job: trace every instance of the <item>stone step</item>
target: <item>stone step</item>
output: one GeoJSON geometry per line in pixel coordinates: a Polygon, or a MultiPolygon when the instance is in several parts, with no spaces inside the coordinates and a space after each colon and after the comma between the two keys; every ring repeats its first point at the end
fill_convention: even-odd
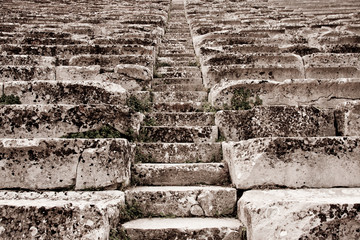
{"type": "Polygon", "coordinates": [[[246,191],[238,202],[238,216],[241,222],[246,226],[248,239],[315,239],[321,236],[342,239],[356,239],[360,236],[356,229],[360,228],[359,220],[360,188],[330,188],[328,189],[266,190],[256,190],[246,191]]]}
{"type": "Polygon", "coordinates": [[[206,185],[229,185],[229,175],[227,165],[223,163],[187,163],[171,164],[149,163],[138,163],[133,166],[132,171],[132,182],[137,185],[158,186],[183,186],[206,185]]]}
{"type": "Polygon", "coordinates": [[[231,107],[231,100],[236,89],[244,91],[250,91],[251,98],[249,98],[249,101],[257,96],[262,100],[262,105],[288,105],[292,106],[305,105],[311,105],[323,108],[334,108],[341,103],[347,102],[348,101],[360,99],[360,79],[326,79],[322,80],[314,79],[309,79],[305,80],[289,80],[282,82],[249,80],[229,81],[218,85],[211,90],[209,94],[209,100],[212,105],[219,108],[222,108],[224,104],[231,107]]]}
{"type": "Polygon", "coordinates": [[[157,69],[157,73],[163,78],[201,78],[201,74],[200,70],[196,65],[195,67],[189,66],[184,67],[178,66],[180,67],[162,67],[157,69]]]}
{"type": "Polygon", "coordinates": [[[147,187],[136,187],[125,191],[126,201],[129,205],[134,204],[142,212],[144,216],[150,216],[154,217],[158,216],[193,217],[212,217],[229,216],[233,214],[235,210],[237,198],[235,188],[215,186],[161,186],[147,187]]]}
{"type": "Polygon", "coordinates": [[[21,103],[26,104],[102,104],[125,105],[128,93],[121,86],[117,84],[94,81],[50,81],[42,80],[40,81],[18,81],[8,82],[4,84],[4,93],[7,95],[13,95],[18,96],[21,103]]]}
{"type": "Polygon", "coordinates": [[[104,126],[108,125],[112,126],[125,135],[131,127],[136,133],[140,127],[140,123],[142,119],[142,114],[133,112],[126,108],[120,106],[110,105],[55,105],[51,104],[47,105],[42,105],[0,105],[0,114],[2,122],[0,127],[1,129],[0,138],[38,138],[61,137],[69,133],[73,133],[99,129],[104,126]]]}
{"type": "Polygon", "coordinates": [[[358,146],[360,141],[359,137],[306,137],[278,138],[275,137],[271,138],[260,138],[237,142],[227,142],[222,144],[224,155],[224,159],[228,164],[232,181],[238,189],[247,189],[259,187],[264,188],[269,188],[278,186],[283,187],[297,188],[304,187],[322,188],[329,187],[356,187],[360,186],[360,179],[358,175],[360,168],[359,154],[360,150],[358,146]]]}
{"type": "Polygon", "coordinates": [[[254,67],[246,65],[224,65],[222,66],[208,66],[202,67],[203,78],[204,80],[204,84],[207,88],[215,85],[215,84],[220,82],[224,79],[237,80],[246,80],[250,79],[263,80],[272,80],[280,82],[290,79],[304,79],[305,77],[304,69],[294,65],[295,66],[284,67],[280,66],[269,66],[267,65],[254,67]]]}
{"type": "MultiPolygon", "coordinates": [[[[259,107],[259,106],[249,110],[229,111],[220,111],[216,113],[215,122],[219,129],[221,136],[223,137],[228,141],[236,141],[264,137],[313,137],[336,136],[339,130],[336,126],[335,114],[333,109],[322,109],[310,106],[269,106],[259,107]]],[[[337,121],[341,122],[340,115],[337,121]]]]}
{"type": "Polygon", "coordinates": [[[55,80],[55,67],[46,66],[42,66],[20,65],[3,65],[1,66],[0,67],[0,78],[4,81],[20,81],[41,80],[55,80]]]}
{"type": "Polygon", "coordinates": [[[102,67],[115,67],[116,65],[123,64],[134,64],[142,66],[149,66],[152,61],[152,56],[147,56],[127,55],[77,55],[70,58],[69,63],[70,66],[80,66],[99,65],[102,67]]]}
{"type": "Polygon", "coordinates": [[[171,91],[167,91],[165,92],[153,92],[154,97],[154,101],[155,103],[164,102],[190,102],[188,101],[198,102],[207,101],[207,92],[205,91],[175,91],[177,92],[171,91]]]}
{"type": "Polygon", "coordinates": [[[152,82],[153,85],[162,84],[200,84],[198,85],[202,84],[202,79],[201,77],[197,78],[187,77],[189,78],[180,78],[174,77],[176,78],[154,78],[152,82]]]}
{"type": "Polygon", "coordinates": [[[0,173],[3,179],[0,184],[0,189],[54,190],[117,189],[127,186],[130,182],[130,165],[133,158],[133,146],[125,139],[68,139],[50,138],[32,139],[2,139],[0,142],[0,147],[2,155],[2,166],[0,173]]]}
{"type": "Polygon", "coordinates": [[[228,218],[154,218],[150,218],[148,219],[137,219],[124,224],[123,226],[126,231],[127,235],[131,239],[145,239],[149,240],[162,239],[237,239],[241,240],[242,232],[242,226],[239,220],[228,218]]]}
{"type": "Polygon", "coordinates": [[[195,53],[193,48],[191,47],[193,46],[187,47],[167,47],[165,46],[164,48],[160,48],[159,55],[162,56],[166,56],[179,54],[186,55],[191,55],[195,53]]]}
{"type": "Polygon", "coordinates": [[[217,162],[221,162],[223,156],[222,152],[221,143],[137,143],[135,158],[135,162],[150,163],[186,163],[217,162]]]}
{"type": "Polygon", "coordinates": [[[3,56],[5,55],[0,55],[0,64],[3,65],[35,65],[39,67],[55,67],[56,61],[57,60],[53,57],[40,56],[28,55],[9,55],[3,56]]]}
{"type": "Polygon", "coordinates": [[[83,54],[93,54],[116,55],[145,55],[150,56],[154,55],[154,46],[129,45],[88,45],[90,44],[82,45],[23,45],[17,45],[5,44],[0,46],[0,52],[6,52],[7,55],[29,55],[54,56],[65,57],[83,54]]]}
{"type": "Polygon", "coordinates": [[[190,101],[192,102],[166,102],[154,103],[152,106],[153,111],[158,112],[194,112],[203,111],[203,102],[194,102],[190,101]]]}
{"type": "Polygon", "coordinates": [[[143,124],[147,124],[151,126],[215,126],[215,113],[203,112],[178,113],[176,112],[154,112],[146,114],[143,124]]]}
{"type": "Polygon", "coordinates": [[[167,92],[170,91],[174,92],[181,91],[206,91],[206,90],[202,84],[161,84],[159,85],[153,85],[152,88],[153,91],[167,92]]]}
{"type": "Polygon", "coordinates": [[[191,57],[195,58],[196,57],[195,53],[171,53],[165,54],[161,53],[157,56],[162,57],[179,57],[177,58],[186,57],[191,57]]]}
{"type": "Polygon", "coordinates": [[[158,60],[158,62],[174,67],[175,66],[200,66],[200,63],[193,57],[159,57],[158,60]]]}
{"type": "Polygon", "coordinates": [[[125,204],[124,192],[118,191],[78,192],[24,192],[0,191],[1,220],[0,227],[1,231],[0,236],[1,239],[30,239],[34,238],[49,239],[58,238],[79,239],[83,238],[92,239],[109,239],[109,229],[115,228],[120,219],[119,214],[119,208],[125,204]],[[29,221],[23,221],[24,218],[29,221]]]}
{"type": "Polygon", "coordinates": [[[218,139],[218,128],[215,126],[180,126],[176,127],[166,126],[161,126],[149,127],[143,126],[140,130],[140,141],[147,142],[164,142],[173,143],[177,142],[180,143],[205,143],[205,142],[209,143],[214,142],[218,139]]]}

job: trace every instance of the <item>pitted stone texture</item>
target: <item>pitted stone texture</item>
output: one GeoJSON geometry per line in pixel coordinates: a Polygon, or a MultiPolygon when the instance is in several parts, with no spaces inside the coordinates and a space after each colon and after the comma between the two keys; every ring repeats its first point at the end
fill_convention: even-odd
{"type": "Polygon", "coordinates": [[[35,65],[45,67],[54,67],[55,65],[56,59],[53,57],[44,56],[30,55],[9,55],[5,54],[7,55],[1,55],[0,58],[0,64],[3,65],[35,65]]]}
{"type": "Polygon", "coordinates": [[[219,128],[221,136],[224,136],[227,141],[236,141],[264,137],[309,137],[332,136],[336,135],[335,123],[333,110],[325,110],[312,107],[300,106],[302,107],[284,106],[267,106],[263,107],[257,107],[250,110],[236,111],[221,111],[216,113],[216,124],[219,128]]]}
{"type": "Polygon", "coordinates": [[[125,204],[125,200],[124,193],[119,191],[85,192],[20,192],[0,191],[0,212],[1,216],[0,229],[0,239],[63,239],[106,240],[109,236],[110,229],[115,228],[119,218],[119,207],[125,204]]]}
{"type": "Polygon", "coordinates": [[[182,113],[160,112],[154,112],[146,115],[145,122],[146,120],[147,119],[154,120],[154,124],[160,126],[187,126],[185,125],[192,126],[211,126],[215,125],[215,114],[213,113],[202,112],[182,113]]]}
{"type": "Polygon", "coordinates": [[[328,79],[345,78],[360,78],[360,53],[346,54],[337,54],[321,53],[317,53],[304,57],[304,61],[306,72],[307,78],[328,79]]]}
{"type": "Polygon", "coordinates": [[[229,184],[229,178],[227,165],[223,163],[196,163],[174,164],[164,164],[156,163],[154,164],[147,163],[143,164],[136,164],[132,170],[132,177],[133,181],[140,185],[171,186],[201,185],[225,185],[229,184]]]}
{"type": "Polygon", "coordinates": [[[339,130],[338,131],[340,135],[345,136],[359,136],[360,134],[360,101],[351,101],[341,105],[339,105],[337,110],[335,111],[336,121],[339,130]]]}
{"type": "Polygon", "coordinates": [[[241,239],[240,234],[241,222],[235,219],[225,218],[176,218],[172,219],[152,218],[147,219],[140,219],[128,222],[123,225],[124,228],[131,239],[144,239],[151,240],[149,239],[186,240],[205,240],[212,239],[237,240],[241,239]]]}
{"type": "Polygon", "coordinates": [[[56,80],[79,80],[77,81],[84,80],[96,80],[101,81],[106,80],[106,76],[105,75],[100,73],[100,66],[98,65],[94,65],[92,66],[60,66],[56,67],[56,80]]]}
{"type": "Polygon", "coordinates": [[[218,137],[218,128],[215,126],[182,126],[178,127],[162,126],[156,126],[154,127],[141,127],[140,133],[144,140],[148,142],[166,142],[173,143],[177,142],[182,143],[196,143],[215,142],[218,137]]]}
{"type": "Polygon", "coordinates": [[[359,239],[360,235],[359,231],[360,227],[360,190],[356,188],[339,188],[335,189],[312,189],[290,190],[269,190],[265,191],[253,190],[245,192],[238,203],[238,213],[239,219],[243,222],[247,229],[247,237],[252,240],[263,239],[299,239],[303,240],[308,239],[359,239]]]}
{"type": "Polygon", "coordinates": [[[188,101],[199,102],[206,101],[207,99],[207,92],[203,91],[179,91],[171,92],[173,91],[169,91],[167,92],[154,92],[154,99],[155,103],[166,102],[190,102],[188,101]]]}
{"type": "Polygon", "coordinates": [[[0,189],[79,189],[77,190],[100,188],[116,189],[122,186],[126,186],[130,181],[130,165],[133,158],[133,146],[128,143],[126,139],[96,139],[92,140],[76,139],[3,139],[0,143],[1,152],[0,169],[0,174],[2,181],[0,184],[0,189]]]}
{"type": "Polygon", "coordinates": [[[41,66],[36,66],[20,65],[22,66],[14,65],[3,65],[1,66],[0,67],[0,78],[4,81],[21,81],[42,80],[55,80],[56,76],[55,71],[55,67],[41,66]]]}
{"type": "Polygon", "coordinates": [[[233,184],[235,184],[237,188],[246,189],[257,187],[272,187],[277,186],[296,187],[336,187],[341,186],[352,187],[356,187],[360,186],[360,178],[358,174],[360,170],[359,147],[360,139],[357,137],[344,137],[300,138],[264,138],[249,140],[238,142],[223,142],[224,159],[228,164],[230,173],[233,184]]]}
{"type": "Polygon", "coordinates": [[[8,95],[13,94],[20,97],[21,104],[95,104],[106,103],[104,104],[125,105],[127,96],[127,91],[119,85],[111,83],[92,81],[67,81],[62,81],[17,81],[9,82],[5,84],[4,92],[8,95]]]}
{"type": "Polygon", "coordinates": [[[202,162],[218,162],[222,160],[222,156],[221,143],[198,143],[200,144],[192,143],[137,143],[137,156],[135,156],[135,161],[140,160],[143,162],[170,163],[179,163],[202,162]]]}
{"type": "Polygon", "coordinates": [[[225,82],[218,84],[212,88],[209,94],[209,100],[213,106],[222,108],[224,104],[231,105],[231,99],[233,95],[233,90],[242,88],[250,90],[253,96],[259,96],[262,101],[262,105],[290,105],[294,106],[301,105],[312,105],[322,107],[334,107],[341,103],[351,100],[356,100],[360,99],[360,79],[312,80],[289,80],[279,83],[272,81],[242,80],[225,82]]]}
{"type": "Polygon", "coordinates": [[[114,70],[116,74],[123,75],[132,79],[140,81],[151,81],[152,79],[152,71],[148,68],[146,67],[133,64],[120,64],[116,66],[114,70]]]}
{"type": "Polygon", "coordinates": [[[136,203],[145,215],[156,216],[160,216],[169,215],[181,217],[192,216],[208,216],[206,217],[225,215],[231,215],[235,209],[236,201],[236,189],[232,188],[211,186],[205,187],[198,187],[190,186],[186,187],[174,186],[168,186],[164,187],[137,187],[126,191],[125,194],[127,203],[136,203]]]}
{"type": "Polygon", "coordinates": [[[139,113],[134,113],[126,109],[112,105],[2,105],[0,108],[1,138],[30,138],[35,137],[39,138],[50,137],[60,137],[72,132],[81,132],[100,128],[105,125],[110,125],[125,134],[129,128],[132,128],[135,132],[139,130],[143,115],[139,113]]]}

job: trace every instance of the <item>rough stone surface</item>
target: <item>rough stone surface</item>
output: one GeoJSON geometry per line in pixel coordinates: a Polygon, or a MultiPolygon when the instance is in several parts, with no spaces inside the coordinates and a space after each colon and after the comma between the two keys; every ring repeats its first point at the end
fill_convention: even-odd
{"type": "Polygon", "coordinates": [[[116,74],[124,75],[130,78],[141,81],[151,81],[152,79],[152,71],[148,68],[147,67],[130,64],[120,64],[122,65],[117,65],[114,70],[116,74]]]}
{"type": "Polygon", "coordinates": [[[96,240],[105,240],[109,238],[110,229],[114,228],[119,220],[119,207],[125,204],[124,192],[119,191],[87,192],[20,192],[0,191],[0,239],[73,239],[96,240]]]}
{"type": "Polygon", "coordinates": [[[130,127],[136,132],[139,130],[143,114],[131,112],[127,109],[122,107],[117,107],[113,105],[0,105],[0,116],[1,130],[0,137],[5,138],[31,138],[36,137],[40,138],[47,137],[61,137],[68,133],[86,131],[100,128],[105,125],[109,125],[115,127],[119,132],[126,133],[130,127]]]}
{"type": "Polygon", "coordinates": [[[201,185],[199,184],[208,185],[225,185],[229,183],[229,181],[227,165],[223,163],[196,163],[174,164],[163,164],[157,163],[153,164],[147,163],[137,164],[133,167],[132,174],[133,181],[140,185],[166,185],[170,186],[201,185]]]}
{"type": "Polygon", "coordinates": [[[133,158],[133,147],[124,139],[96,139],[92,140],[76,139],[2,139],[0,142],[1,153],[0,166],[1,189],[79,189],[92,189],[101,188],[116,189],[122,186],[126,186],[130,181],[130,165],[133,158]]]}
{"type": "Polygon", "coordinates": [[[303,138],[299,137],[297,138],[262,138],[237,142],[223,142],[224,159],[228,164],[231,177],[233,183],[237,188],[246,189],[257,187],[272,187],[276,186],[295,187],[313,187],[317,188],[326,187],[360,187],[360,178],[358,172],[360,171],[359,146],[359,137],[312,137],[303,138]]]}
{"type": "Polygon", "coordinates": [[[205,216],[210,217],[214,216],[229,215],[233,213],[236,202],[236,191],[234,188],[218,187],[213,186],[203,187],[187,186],[189,187],[171,186],[164,187],[137,187],[126,191],[125,194],[127,203],[136,203],[145,215],[160,216],[176,216],[180,217],[193,216],[205,216]],[[203,211],[193,211],[195,207],[200,207],[203,211]]]}
{"type": "Polygon", "coordinates": [[[213,113],[200,112],[184,113],[179,113],[173,112],[175,113],[164,112],[166,113],[160,112],[153,112],[155,113],[150,113],[146,115],[147,119],[151,119],[154,120],[154,124],[158,125],[159,126],[187,126],[185,125],[194,126],[211,126],[215,125],[215,114],[213,113]]]}
{"type": "Polygon", "coordinates": [[[56,80],[63,80],[67,81],[72,80],[97,80],[99,81],[104,80],[107,78],[102,74],[100,74],[100,66],[98,65],[94,65],[92,66],[60,66],[56,67],[56,80]]]}
{"type": "Polygon", "coordinates": [[[218,162],[222,160],[221,143],[198,143],[200,144],[192,143],[138,143],[137,146],[137,157],[135,160],[142,162],[172,163],[207,162],[218,162]]]}
{"type": "Polygon", "coordinates": [[[344,104],[340,105],[339,105],[335,113],[336,119],[336,123],[338,127],[338,133],[343,136],[359,136],[360,134],[360,102],[358,101],[351,101],[344,104]]]}
{"type": "Polygon", "coordinates": [[[21,104],[102,104],[125,105],[127,96],[127,91],[119,85],[111,83],[92,81],[63,81],[32,81],[28,82],[22,81],[15,81],[4,84],[4,90],[5,94],[9,95],[13,94],[20,97],[21,104]]]}
{"type": "Polygon", "coordinates": [[[264,137],[295,137],[336,136],[336,131],[333,110],[326,110],[312,107],[274,106],[265,106],[263,107],[257,107],[250,110],[236,111],[220,111],[216,113],[216,124],[219,128],[220,133],[227,141],[236,141],[264,137]]]}
{"type": "Polygon", "coordinates": [[[139,219],[124,224],[123,226],[128,235],[131,239],[150,239],[189,240],[197,240],[218,239],[231,240],[240,239],[240,232],[241,222],[235,219],[225,218],[220,219],[208,218],[185,218],[163,219],[154,219],[139,219]]]}
{"type": "Polygon", "coordinates": [[[262,100],[262,105],[290,105],[294,106],[301,105],[312,105],[324,108],[325,107],[336,107],[338,104],[346,102],[350,100],[356,100],[360,99],[360,79],[335,79],[317,80],[308,79],[304,80],[288,80],[280,83],[272,81],[246,80],[241,80],[228,82],[224,82],[214,86],[209,93],[209,100],[213,106],[222,108],[224,104],[231,105],[231,97],[232,99],[234,89],[249,89],[254,97],[257,96],[262,100]]]}
{"type": "Polygon", "coordinates": [[[247,235],[249,240],[266,239],[299,239],[303,240],[308,239],[348,239],[354,240],[360,238],[360,190],[352,188],[338,188],[334,189],[312,189],[290,190],[268,190],[264,191],[256,190],[246,191],[238,202],[238,213],[239,219],[243,222],[247,229],[247,235]]]}
{"type": "Polygon", "coordinates": [[[173,143],[177,142],[182,143],[206,143],[215,142],[218,137],[218,128],[215,126],[184,126],[180,127],[160,126],[156,126],[154,127],[141,127],[140,133],[144,141],[159,142],[166,142],[173,143]]]}

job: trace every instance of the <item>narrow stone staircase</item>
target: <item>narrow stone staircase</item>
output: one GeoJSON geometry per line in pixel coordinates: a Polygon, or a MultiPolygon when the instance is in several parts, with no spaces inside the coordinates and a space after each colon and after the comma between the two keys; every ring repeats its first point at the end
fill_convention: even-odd
{"type": "Polygon", "coordinates": [[[215,113],[201,111],[204,103],[207,99],[207,92],[203,87],[201,74],[192,43],[192,39],[185,14],[183,1],[173,1],[170,8],[168,25],[160,46],[152,89],[153,93],[153,111],[146,113],[145,119],[140,130],[140,141],[137,145],[135,163],[132,169],[132,181],[136,186],[125,192],[127,205],[135,205],[140,209],[144,217],[153,217],[137,219],[126,223],[122,225],[131,239],[240,239],[240,222],[235,218],[236,212],[237,190],[230,186],[229,172],[226,164],[222,160],[221,144],[218,140],[218,128],[215,124],[215,113]]]}

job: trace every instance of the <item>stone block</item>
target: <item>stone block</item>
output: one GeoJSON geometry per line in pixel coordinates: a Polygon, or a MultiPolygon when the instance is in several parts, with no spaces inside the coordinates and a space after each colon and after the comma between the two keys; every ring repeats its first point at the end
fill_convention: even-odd
{"type": "Polygon", "coordinates": [[[79,190],[99,188],[116,189],[129,183],[130,177],[130,164],[133,159],[133,147],[124,139],[93,139],[15,139],[3,139],[0,143],[1,152],[0,167],[1,189],[36,189],[40,190],[49,189],[77,189],[79,190]]]}
{"type": "Polygon", "coordinates": [[[241,221],[247,227],[247,239],[253,240],[268,239],[299,239],[303,240],[308,239],[359,239],[360,235],[359,231],[360,227],[360,189],[356,188],[334,188],[332,189],[324,189],[272,190],[253,190],[245,192],[238,202],[238,216],[241,221]]]}
{"type": "Polygon", "coordinates": [[[335,112],[335,116],[336,122],[338,129],[338,133],[343,136],[360,136],[360,101],[350,101],[348,102],[338,106],[337,110],[335,112]]]}
{"type": "Polygon", "coordinates": [[[162,187],[137,187],[126,191],[125,194],[127,203],[135,203],[143,213],[144,215],[155,216],[168,216],[166,215],[183,217],[190,216],[213,216],[230,215],[233,213],[236,202],[236,189],[227,187],[219,187],[213,186],[203,187],[185,186],[187,187],[175,186],[166,186],[162,187]]]}
{"type": "Polygon", "coordinates": [[[119,220],[119,207],[125,205],[125,200],[124,193],[120,191],[82,192],[20,192],[0,191],[0,239],[68,239],[105,240],[109,238],[109,233],[111,229],[115,228],[119,220]]]}
{"type": "Polygon", "coordinates": [[[236,142],[224,142],[223,147],[224,159],[228,164],[232,182],[238,189],[248,189],[258,187],[290,187],[294,188],[305,187],[323,188],[326,187],[359,187],[360,183],[359,170],[360,172],[359,143],[360,139],[356,137],[298,137],[296,138],[262,138],[236,142]]]}
{"type": "Polygon", "coordinates": [[[56,67],[56,80],[95,80],[102,81],[106,80],[106,76],[105,75],[100,73],[100,66],[98,65],[95,65],[91,66],[60,66],[56,67]]]}
{"type": "Polygon", "coordinates": [[[13,65],[2,65],[4,66],[0,66],[0,78],[4,81],[21,81],[42,80],[55,80],[56,75],[55,72],[55,67],[43,66],[33,66],[19,65],[21,66],[13,65]]]}
{"type": "Polygon", "coordinates": [[[80,132],[98,129],[106,125],[110,125],[125,135],[131,127],[135,133],[139,130],[143,115],[139,113],[132,112],[127,109],[113,105],[52,105],[0,105],[0,114],[1,118],[0,133],[0,138],[34,138],[61,137],[69,133],[80,132]]]}
{"type": "Polygon", "coordinates": [[[220,135],[229,141],[234,141],[245,140],[253,138],[270,137],[300,137],[335,136],[336,132],[334,118],[334,111],[321,109],[315,107],[299,106],[301,107],[287,106],[265,106],[263,107],[257,107],[250,110],[230,111],[220,111],[216,113],[215,121],[217,126],[219,127],[220,135]]]}
{"type": "Polygon", "coordinates": [[[310,79],[298,80],[287,80],[283,82],[251,80],[225,81],[214,86],[209,93],[209,100],[212,105],[219,108],[222,108],[224,104],[231,105],[231,99],[235,89],[248,89],[251,93],[252,97],[258,96],[262,101],[262,105],[289,105],[293,106],[304,105],[311,105],[323,108],[335,108],[338,104],[346,102],[350,100],[360,100],[360,79],[326,79],[320,80],[310,79]]]}

